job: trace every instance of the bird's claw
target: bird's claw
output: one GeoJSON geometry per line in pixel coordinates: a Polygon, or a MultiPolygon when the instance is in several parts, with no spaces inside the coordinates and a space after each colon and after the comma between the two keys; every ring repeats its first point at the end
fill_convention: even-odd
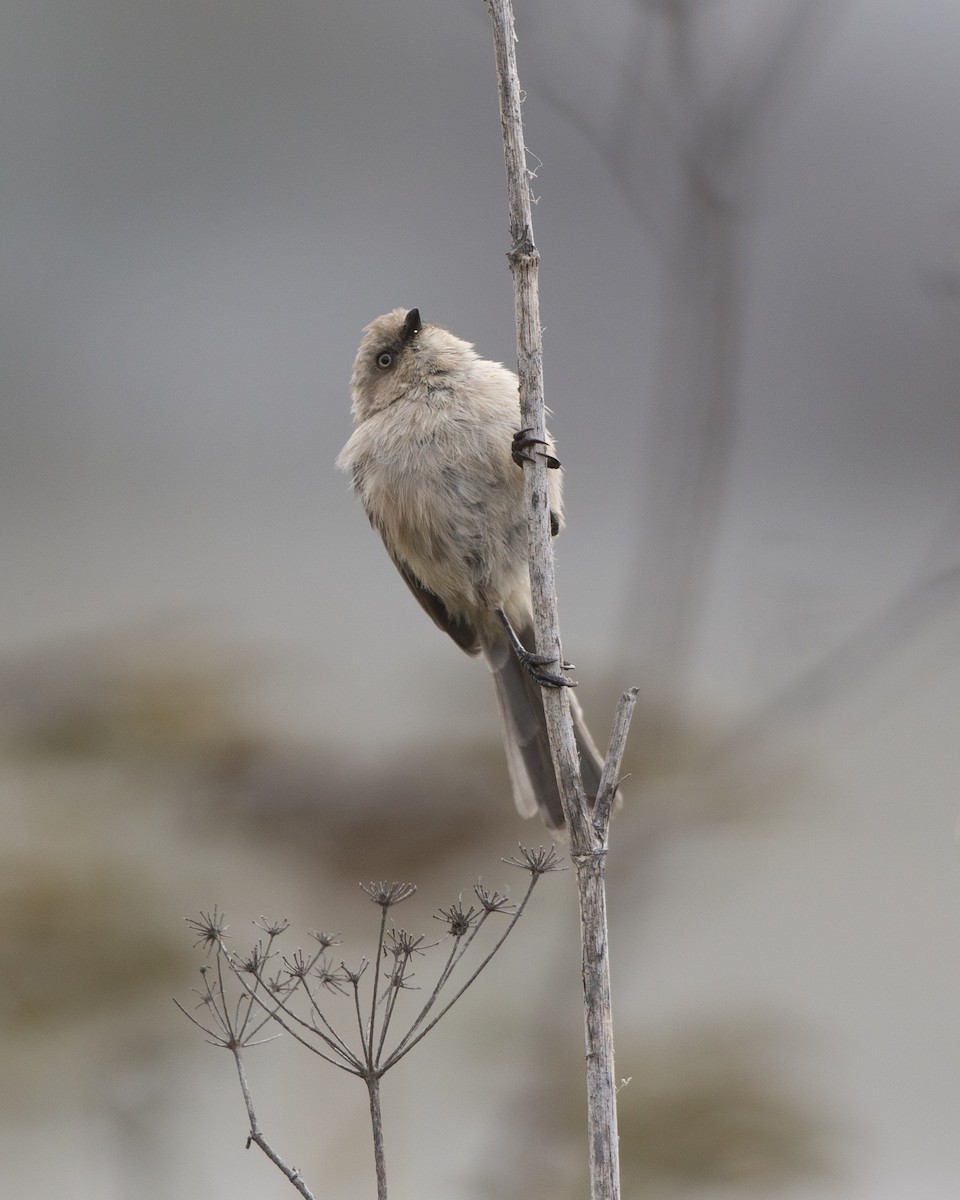
{"type": "Polygon", "coordinates": [[[541,686],[557,688],[562,687],[574,687],[578,684],[561,673],[550,672],[543,669],[547,665],[559,662],[560,671],[574,669],[573,664],[566,662],[562,657],[539,653],[529,650],[524,646],[503,609],[498,607],[494,611],[504,630],[513,652],[522,668],[541,686]]]}
{"type": "MultiPolygon", "coordinates": [[[[542,655],[524,650],[516,652],[519,663],[541,686],[557,688],[562,687],[576,687],[578,683],[565,675],[543,670],[543,667],[557,660],[548,655],[542,655]]],[[[563,661],[560,665],[561,670],[573,670],[574,665],[563,661]]]]}
{"type": "MultiPolygon", "coordinates": [[[[548,441],[530,436],[533,431],[530,427],[520,430],[513,436],[511,447],[511,456],[516,464],[522,468],[523,462],[535,462],[534,454],[528,453],[534,446],[549,446],[548,441]]],[[[544,460],[549,469],[559,469],[561,465],[560,461],[554,455],[537,450],[536,455],[544,460]]]]}

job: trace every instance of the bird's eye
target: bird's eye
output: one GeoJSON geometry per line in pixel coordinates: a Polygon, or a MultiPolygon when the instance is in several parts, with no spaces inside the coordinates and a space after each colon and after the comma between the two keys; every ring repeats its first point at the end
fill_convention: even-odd
{"type": "Polygon", "coordinates": [[[394,357],[392,353],[387,351],[383,351],[377,356],[376,361],[377,366],[382,370],[386,370],[392,366],[394,361],[394,357]]]}

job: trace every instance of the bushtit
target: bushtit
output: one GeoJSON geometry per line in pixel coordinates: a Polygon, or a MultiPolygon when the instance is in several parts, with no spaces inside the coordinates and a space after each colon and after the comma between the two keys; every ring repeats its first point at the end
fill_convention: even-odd
{"type": "MultiPolygon", "coordinates": [[[[562,528],[561,472],[547,445],[519,432],[518,378],[501,365],[480,358],[471,345],[439,327],[421,324],[419,310],[397,309],[376,319],[365,329],[352,372],[352,411],[357,427],[337,459],[337,466],[352,473],[354,488],[400,573],[427,614],[469,655],[483,654],[493,674],[515,803],[524,818],[540,811],[548,828],[562,828],[564,820],[547,734],[540,687],[571,684],[562,673],[565,665],[535,654],[522,474],[518,466],[529,453],[543,453],[550,467],[550,495],[552,532],[562,528]]],[[[571,694],[571,707],[586,793],[594,800],[603,763],[571,694]]]]}

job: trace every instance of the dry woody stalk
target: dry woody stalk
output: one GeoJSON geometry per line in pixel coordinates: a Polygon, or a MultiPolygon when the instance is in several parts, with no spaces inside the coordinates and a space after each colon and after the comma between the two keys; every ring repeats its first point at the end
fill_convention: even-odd
{"type": "MultiPolygon", "coordinates": [[[[544,689],[543,699],[551,747],[578,885],[584,995],[590,1172],[592,1200],[619,1200],[620,1185],[610,972],[605,893],[605,873],[610,816],[637,689],[630,689],[621,698],[595,807],[591,814],[583,786],[566,688],[544,689]]],[[[522,425],[536,438],[543,438],[545,426],[542,349],[538,285],[539,253],[534,242],[530,188],[531,173],[527,167],[521,111],[522,94],[516,60],[514,19],[511,0],[488,0],[493,29],[508,196],[511,247],[508,256],[513,279],[522,425]]],[[[530,551],[530,571],[538,652],[556,655],[562,661],[552,542],[548,516],[546,464],[535,457],[524,465],[530,551]]]]}

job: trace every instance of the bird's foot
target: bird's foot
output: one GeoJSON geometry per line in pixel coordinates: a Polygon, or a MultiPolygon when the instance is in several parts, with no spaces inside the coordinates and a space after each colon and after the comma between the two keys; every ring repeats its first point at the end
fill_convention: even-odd
{"type": "MultiPolygon", "coordinates": [[[[550,444],[542,439],[532,437],[532,428],[520,429],[514,436],[511,445],[511,456],[516,464],[522,468],[524,461],[535,462],[534,454],[529,452],[536,446],[546,446],[550,444]]],[[[540,451],[535,451],[536,455],[544,460],[549,469],[558,469],[561,465],[560,461],[554,455],[540,451]]]]}
{"type": "MultiPolygon", "coordinates": [[[[526,649],[503,610],[498,608],[495,611],[508,637],[511,646],[521,667],[537,682],[543,687],[576,687],[577,683],[564,674],[545,670],[547,666],[558,663],[557,656],[539,654],[526,649]]],[[[560,659],[559,664],[560,672],[575,669],[573,664],[560,659]]]]}
{"type": "MultiPolygon", "coordinates": [[[[578,686],[576,682],[565,675],[542,669],[547,665],[557,662],[556,658],[546,655],[534,654],[522,648],[515,651],[520,664],[534,680],[542,686],[554,688],[578,686]]],[[[574,669],[574,665],[563,661],[560,665],[562,671],[574,669]]]]}

